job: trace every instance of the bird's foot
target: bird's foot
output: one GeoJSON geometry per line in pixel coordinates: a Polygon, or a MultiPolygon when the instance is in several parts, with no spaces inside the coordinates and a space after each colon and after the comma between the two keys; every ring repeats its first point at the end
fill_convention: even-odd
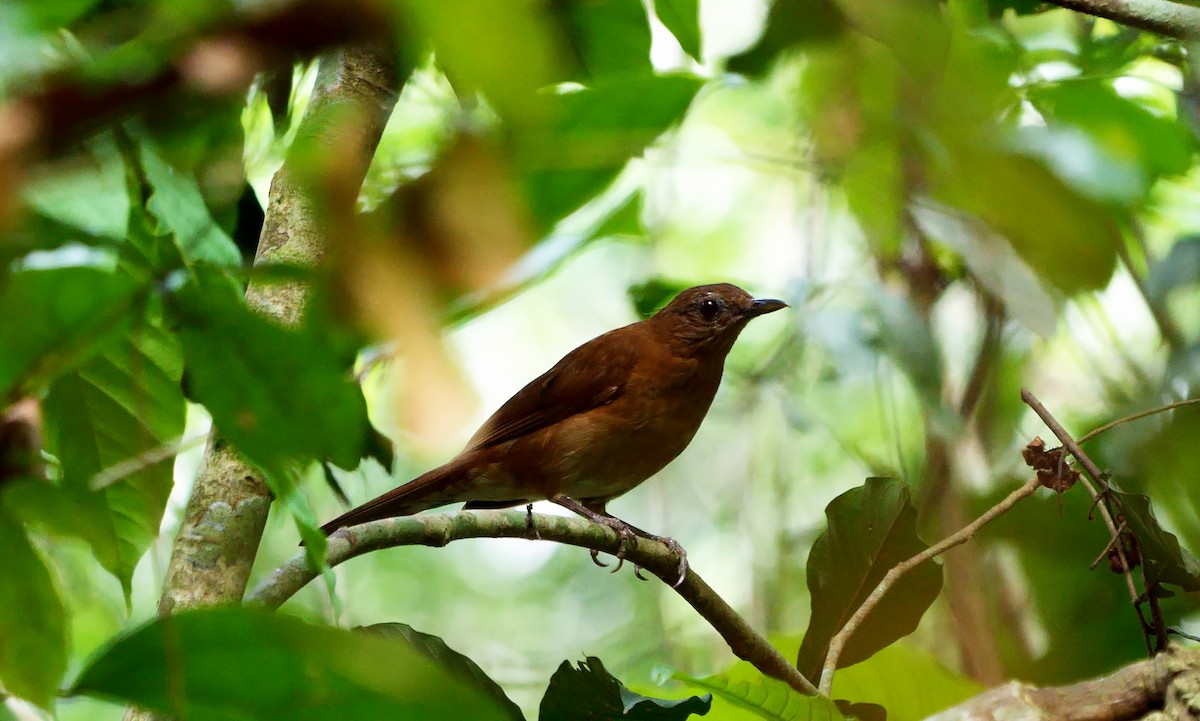
{"type": "Polygon", "coordinates": [[[679,559],[678,566],[678,576],[676,582],[671,586],[676,589],[682,584],[686,577],[689,569],[686,552],[678,542],[672,538],[646,533],[645,537],[663,544],[679,559]]]}
{"type": "Polygon", "coordinates": [[[541,537],[534,524],[533,513],[533,504],[526,504],[526,530],[531,537],[537,540],[541,540],[541,537]]]}
{"type": "MultiPolygon", "coordinates": [[[[633,528],[616,518],[600,517],[599,522],[615,531],[619,538],[619,544],[615,556],[617,563],[610,573],[617,573],[622,567],[625,560],[627,549],[636,547],[638,537],[633,528]]],[[[608,567],[599,561],[594,550],[592,554],[593,561],[602,566],[608,567]]]]}

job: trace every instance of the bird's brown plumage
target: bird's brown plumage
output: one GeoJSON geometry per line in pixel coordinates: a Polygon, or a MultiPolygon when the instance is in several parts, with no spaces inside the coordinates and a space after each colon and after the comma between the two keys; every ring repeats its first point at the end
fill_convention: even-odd
{"type": "Polygon", "coordinates": [[[323,525],[324,533],[376,519],[410,514],[449,503],[466,502],[466,508],[494,508],[518,505],[563,495],[602,515],[605,503],[642,483],[681,453],[697,431],[719,386],[725,358],[744,325],[753,318],[786,306],[780,300],[757,301],[736,285],[720,284],[686,289],[651,318],[605,333],[570,352],[552,368],[520,390],[483,424],[462,452],[451,461],[323,525]]]}

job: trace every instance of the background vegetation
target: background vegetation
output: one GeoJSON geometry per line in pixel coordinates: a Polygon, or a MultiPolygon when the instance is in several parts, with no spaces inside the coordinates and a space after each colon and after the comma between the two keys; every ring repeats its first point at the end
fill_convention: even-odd
{"type": "MultiPolygon", "coordinates": [[[[187,0],[8,0],[0,15],[0,475],[0,718],[118,719],[126,702],[192,719],[578,717],[612,703],[634,718],[840,718],[921,719],[1008,679],[1058,685],[1109,672],[1162,646],[1168,628],[1192,632],[1200,587],[1200,481],[1191,453],[1200,418],[1187,407],[1118,425],[1084,446],[1121,493],[1104,500],[1126,532],[1114,544],[1081,488],[1038,492],[906,582],[847,649],[832,692],[842,710],[763,677],[665,584],[601,572],[579,548],[512,538],[379,551],[323,571],[278,613],[229,607],[152,623],[160,596],[190,607],[169,561],[177,538],[225,549],[200,562],[223,571],[227,552],[243,559],[253,588],[308,540],[315,564],[324,550],[314,526],[340,512],[339,490],[356,504],[449,458],[498,404],[580,342],[646,315],[688,285],[728,280],[793,306],[749,327],[729,358],[724,386],[692,447],[654,479],[609,507],[631,523],[678,539],[709,584],[816,684],[830,636],[889,566],[966,525],[1033,475],[1020,452],[1036,435],[1058,444],[1018,393],[1030,387],[1076,437],[1117,418],[1194,396],[1200,331],[1200,251],[1192,6],[1150,2],[1119,22],[1027,0],[670,0],[216,3],[187,0]],[[274,496],[264,530],[238,536],[237,503],[191,524],[185,517],[211,424],[274,496]],[[353,83],[360,60],[334,51],[366,46],[384,81],[353,83]],[[875,518],[903,529],[859,566],[875,518]],[[640,693],[681,702],[629,702],[607,672],[640,693]]],[[[265,512],[266,491],[242,499],[265,512]]]]}

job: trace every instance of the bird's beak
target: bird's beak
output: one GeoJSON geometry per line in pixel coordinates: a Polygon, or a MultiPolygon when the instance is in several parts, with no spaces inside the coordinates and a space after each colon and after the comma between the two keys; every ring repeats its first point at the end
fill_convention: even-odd
{"type": "Polygon", "coordinates": [[[780,300],[774,299],[755,299],[752,303],[750,308],[746,311],[746,315],[751,318],[767,314],[788,307],[788,304],[780,300]]]}

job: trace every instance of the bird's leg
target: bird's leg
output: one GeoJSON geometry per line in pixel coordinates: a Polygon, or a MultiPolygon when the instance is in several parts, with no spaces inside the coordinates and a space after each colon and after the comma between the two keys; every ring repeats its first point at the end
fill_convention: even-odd
{"type": "MultiPolygon", "coordinates": [[[[619,521],[636,534],[644,538],[664,544],[673,553],[679,557],[678,579],[672,587],[678,587],[686,577],[689,566],[687,561],[686,552],[677,541],[672,538],[653,534],[614,517],[604,511],[602,515],[619,521]]],[[[635,575],[645,580],[636,570],[635,575]]]]}
{"type": "MultiPolygon", "coordinates": [[[[627,546],[636,546],[637,530],[633,528],[623,521],[606,513],[598,513],[575,500],[561,493],[550,498],[549,500],[596,523],[606,526],[614,530],[619,535],[619,545],[616,556],[618,562],[612,572],[616,573],[622,567],[627,546]]],[[[594,550],[591,557],[597,565],[605,566],[598,559],[594,550]]]]}

